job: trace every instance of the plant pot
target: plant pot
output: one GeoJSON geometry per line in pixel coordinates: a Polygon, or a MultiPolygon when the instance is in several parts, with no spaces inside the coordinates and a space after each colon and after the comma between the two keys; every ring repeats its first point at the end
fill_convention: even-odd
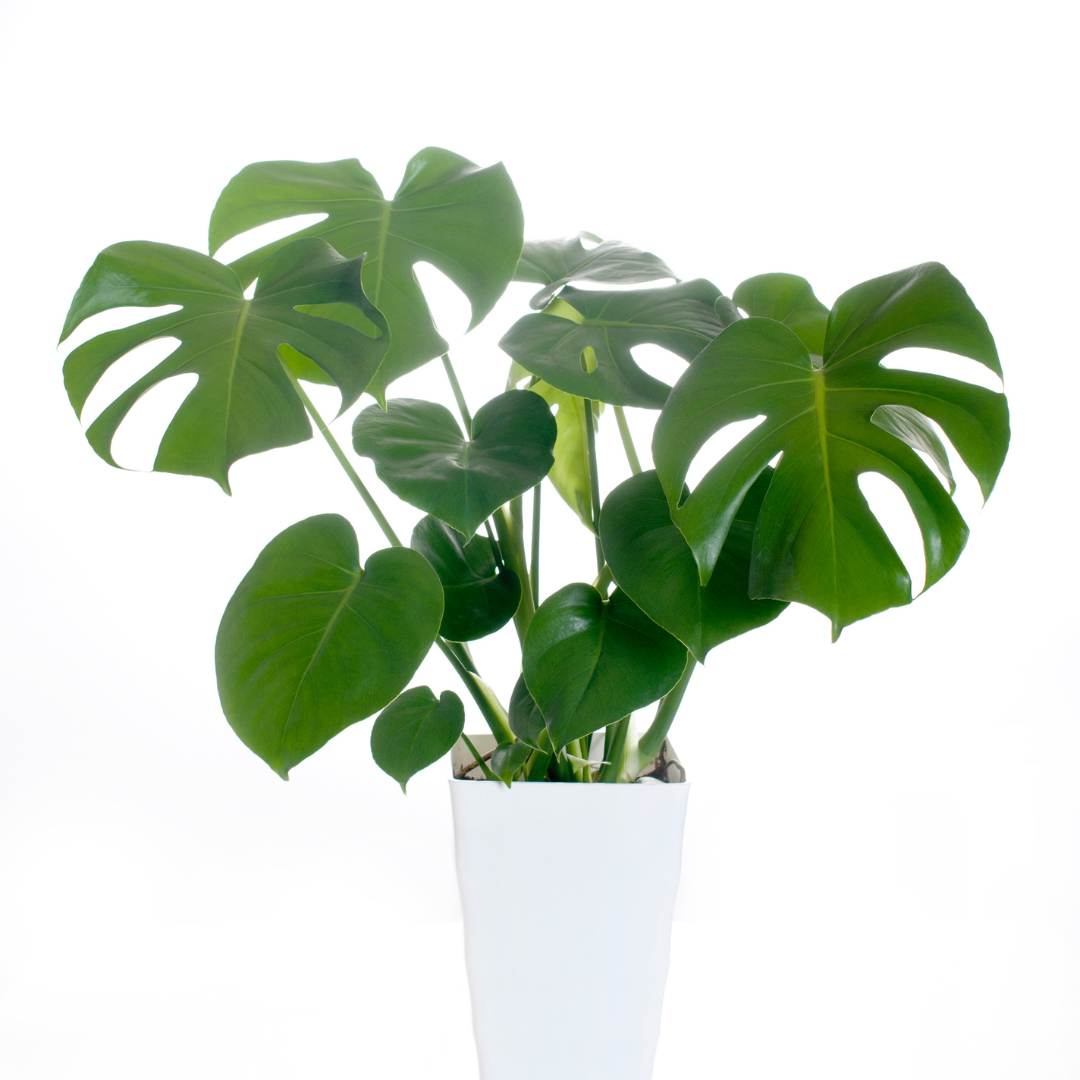
{"type": "Polygon", "coordinates": [[[652,1074],[670,953],[671,924],[678,885],[688,783],[624,784],[516,783],[509,789],[498,782],[450,780],[465,936],[465,951],[481,1080],[649,1080],[652,1074]]]}

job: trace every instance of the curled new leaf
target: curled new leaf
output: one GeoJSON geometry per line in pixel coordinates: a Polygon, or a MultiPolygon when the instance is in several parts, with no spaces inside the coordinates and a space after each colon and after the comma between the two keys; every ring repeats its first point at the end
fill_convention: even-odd
{"type": "Polygon", "coordinates": [[[300,377],[335,383],[341,391],[343,409],[357,400],[378,367],[388,345],[385,321],[361,289],[362,258],[344,259],[323,240],[308,239],[283,246],[266,264],[252,300],[245,299],[242,283],[231,268],[190,249],[149,242],[116,243],[99,254],[74,297],[60,340],[66,339],[84,319],[115,307],[181,305],[181,310],[92,338],[69,353],[64,366],[65,386],[78,415],[89,395],[110,366],[137,346],[162,337],[179,339],[176,350],[107,406],[87,430],[87,438],[100,456],[115,466],[110,447],[119,425],[144,393],[173,375],[194,374],[199,378],[164,432],[153,467],[158,471],[199,475],[216,480],[227,492],[229,466],[244,456],[306,440],[312,433],[305,411],[278,359],[279,345],[292,349],[304,365],[300,377]],[[378,336],[368,334],[316,313],[325,306],[355,311],[378,336]]]}
{"type": "Polygon", "coordinates": [[[517,193],[503,165],[480,168],[465,158],[444,149],[428,147],[409,161],[401,185],[392,199],[386,199],[373,176],[355,159],[321,163],[270,161],[251,164],[236,175],[221,193],[210,222],[210,251],[256,226],[300,215],[325,212],[326,218],[282,240],[263,246],[231,264],[245,286],[263,273],[266,262],[282,243],[299,236],[323,236],[347,258],[367,252],[363,273],[364,290],[388,321],[392,336],[390,348],[370,385],[370,392],[382,403],[389,383],[446,351],[447,343],[438,333],[413,269],[417,262],[429,263],[447,275],[467,296],[472,306],[472,328],[488,314],[514,276],[523,241],[523,216],[517,193]]]}
{"type": "Polygon", "coordinates": [[[451,691],[444,691],[438,699],[426,685],[404,691],[380,713],[372,728],[370,744],[373,758],[379,767],[398,782],[404,792],[410,778],[448,753],[460,737],[464,728],[465,712],[460,698],[451,691]]]}
{"type": "Polygon", "coordinates": [[[384,411],[376,405],[362,411],[353,424],[353,444],[357,453],[372,458],[380,479],[399,497],[446,522],[468,538],[495,509],[538,483],[552,467],[557,425],[546,404],[536,394],[511,389],[481,406],[473,419],[471,440],[464,437],[453,415],[443,405],[416,399],[393,399],[384,411]]]}
{"type": "MultiPolygon", "coordinates": [[[[881,367],[880,360],[893,350],[908,347],[939,348],[970,357],[1000,375],[998,355],[987,325],[961,285],[941,264],[928,263],[863,283],[842,295],[829,313],[819,360],[796,332],[772,318],[750,317],[730,325],[692,364],[671,393],[654,431],[653,458],[675,522],[693,550],[702,584],[709,581],[740,503],[772,458],[782,454],[758,515],[751,559],[750,596],[802,602],[820,610],[832,620],[834,640],[845,625],[911,599],[911,579],[858,487],[860,474],[874,471],[899,485],[923,534],[927,588],[954,566],[969,533],[947,490],[914,450],[921,449],[939,462],[948,460],[932,424],[939,425],[988,497],[1003,463],[1009,440],[1008,406],[1002,393],[941,376],[881,367]],[[683,485],[692,461],[711,436],[729,424],[761,416],[766,418],[713,465],[688,497],[683,485]]],[[[803,337],[816,342],[819,326],[802,324],[803,337]]],[[[803,291],[800,310],[813,316],[813,305],[803,291]]]]}
{"type": "Polygon", "coordinates": [[[218,688],[224,715],[243,742],[282,776],[344,728],[378,711],[396,696],[408,682],[438,635],[443,609],[442,587],[433,569],[419,553],[403,547],[379,550],[361,568],[355,531],[343,517],[331,514],[310,517],[284,530],[264,548],[230,600],[221,620],[215,649],[218,688]]]}
{"type": "Polygon", "coordinates": [[[463,543],[461,534],[429,514],[413,530],[410,546],[421,553],[435,569],[444,588],[444,611],[440,634],[451,641],[472,641],[492,634],[508,622],[517,611],[521,596],[520,581],[516,573],[502,562],[497,543],[484,536],[475,536],[467,543],[463,543]]]}

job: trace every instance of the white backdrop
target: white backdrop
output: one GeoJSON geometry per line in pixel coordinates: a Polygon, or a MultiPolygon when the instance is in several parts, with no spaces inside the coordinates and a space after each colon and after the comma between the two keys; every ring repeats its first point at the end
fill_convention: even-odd
{"type": "MultiPolygon", "coordinates": [[[[217,706],[211,650],[220,610],[259,550],[279,529],[311,513],[341,511],[354,521],[366,553],[384,544],[323,445],[314,442],[239,462],[231,500],[207,480],[113,471],[91,452],[64,397],[55,343],[70,297],[98,250],[120,239],[152,239],[204,249],[209,210],[227,179],[250,160],[360,158],[391,192],[416,149],[442,145],[484,164],[504,160],[520,191],[532,239],[590,230],[656,251],[683,277],[707,276],[728,292],[746,276],[775,269],[805,274],[827,304],[852,283],[932,258],[944,262],[966,285],[999,341],[1013,416],[1013,450],[986,510],[960,485],[974,535],[956,570],[912,606],[851,627],[833,647],[823,617],[804,609],[716,651],[695,678],[672,737],[693,779],[684,881],[656,1079],[1074,1080],[1080,1076],[1080,745],[1076,701],[1076,336],[1076,24],[1066,3],[657,4],[337,3],[4,3],[2,18],[4,362],[0,530],[4,569],[0,751],[0,1075],[11,1080],[132,1080],[475,1077],[443,767],[419,775],[406,796],[370,762],[366,722],[344,733],[282,783],[232,735],[217,706]]],[[[494,344],[530,295],[514,285],[482,328],[464,338],[464,299],[430,273],[435,311],[474,408],[502,388],[506,361],[494,344]]],[[[552,492],[545,501],[545,591],[592,573],[592,547],[552,492]]],[[[150,394],[116,442],[121,462],[145,469],[175,396],[150,394]]],[[[509,629],[476,649],[482,670],[505,696],[516,674],[509,629]]],[[[910,522],[885,492],[877,498],[905,556],[922,573],[910,522]]],[[[601,431],[605,490],[628,475],[610,418],[601,431]]],[[[393,392],[449,399],[437,364],[399,382],[393,392]]],[[[527,970],[530,950],[551,948],[542,926],[523,926],[507,967],[527,970]]],[[[454,684],[440,657],[416,676],[439,690],[454,684]]],[[[406,532],[420,513],[397,505],[390,517],[406,532]]],[[[653,416],[633,417],[643,452],[653,416]]],[[[641,351],[674,377],[682,362],[641,351]]],[[[75,341],[112,325],[103,315],[75,341]]]]}

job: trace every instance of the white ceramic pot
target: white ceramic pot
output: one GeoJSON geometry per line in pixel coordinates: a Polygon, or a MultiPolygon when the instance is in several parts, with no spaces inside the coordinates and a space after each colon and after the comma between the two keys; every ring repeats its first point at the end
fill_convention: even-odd
{"type": "Polygon", "coordinates": [[[669,960],[672,919],[679,877],[688,783],[593,784],[515,783],[512,788],[486,781],[451,780],[458,872],[464,918],[466,959],[481,1080],[649,1080],[652,1074],[669,960]]]}

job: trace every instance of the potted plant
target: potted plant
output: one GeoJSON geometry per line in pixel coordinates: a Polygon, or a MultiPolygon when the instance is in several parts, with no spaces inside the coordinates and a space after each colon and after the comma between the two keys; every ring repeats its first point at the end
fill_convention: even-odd
{"type": "Polygon", "coordinates": [[[113,434],[143,392],[178,373],[199,378],[163,434],[154,469],[212,478],[228,493],[230,465],[244,456],[311,438],[313,421],[384,533],[389,546],[362,554],[352,525],[335,513],[311,517],[284,530],[264,547],[224,611],[215,649],[222,710],[238,736],[282,777],[344,728],[370,716],[373,758],[400,785],[454,749],[453,805],[480,1069],[487,1080],[549,1076],[648,1078],[658,1032],[688,786],[667,736],[693,672],[716,645],[772,621],[794,600],[825,613],[834,630],[913,599],[910,577],[859,489],[860,474],[880,472],[903,491],[923,534],[928,588],[956,564],[969,532],[955,505],[946,438],[989,496],[1008,449],[1008,413],[1004,395],[953,379],[881,365],[887,355],[906,346],[950,350],[1001,372],[991,332],[963,288],[941,264],[927,263],[855,285],[827,309],[804,279],[784,273],[752,277],[727,296],[707,280],[680,281],[657,255],[591,236],[524,244],[522,209],[507,172],[429,147],[411,160],[392,199],[356,161],[254,163],[224,188],[209,221],[210,255],[150,241],[119,243],[99,253],[73,299],[61,341],[88,317],[114,307],[179,305],[179,309],[90,339],[67,355],[64,382],[77,414],[106,369],[133,348],[154,338],[176,338],[176,350],[107,406],[85,434],[110,465],[113,434]],[[420,260],[440,268],[470,299],[475,327],[514,279],[541,287],[491,359],[493,397],[472,411],[413,271],[420,260]],[[574,510],[596,555],[596,578],[543,594],[539,526],[544,478],[574,510]],[[305,381],[337,387],[343,413],[368,392],[375,400],[355,416],[351,441],[391,493],[422,512],[407,544],[397,535],[304,388],[305,381]],[[512,623],[521,648],[521,676],[504,704],[479,673],[468,644],[512,623]],[[408,685],[433,645],[444,654],[489,729],[483,737],[465,734],[465,705],[453,689],[408,685]],[[325,218],[225,265],[212,256],[227,241],[257,226],[306,213],[325,218]],[[395,379],[432,361],[441,362],[458,407],[387,395],[395,379]],[[620,429],[629,476],[601,501],[595,434],[602,415],[620,429]],[[688,365],[672,388],[644,371],[631,351],[646,342],[665,347],[688,365]],[[689,468],[715,434],[736,423],[744,434],[690,489],[689,468]],[[624,409],[654,411],[653,470],[642,470],[624,409]],[[522,964],[514,943],[539,937],[574,947],[529,950],[522,964]]]}

